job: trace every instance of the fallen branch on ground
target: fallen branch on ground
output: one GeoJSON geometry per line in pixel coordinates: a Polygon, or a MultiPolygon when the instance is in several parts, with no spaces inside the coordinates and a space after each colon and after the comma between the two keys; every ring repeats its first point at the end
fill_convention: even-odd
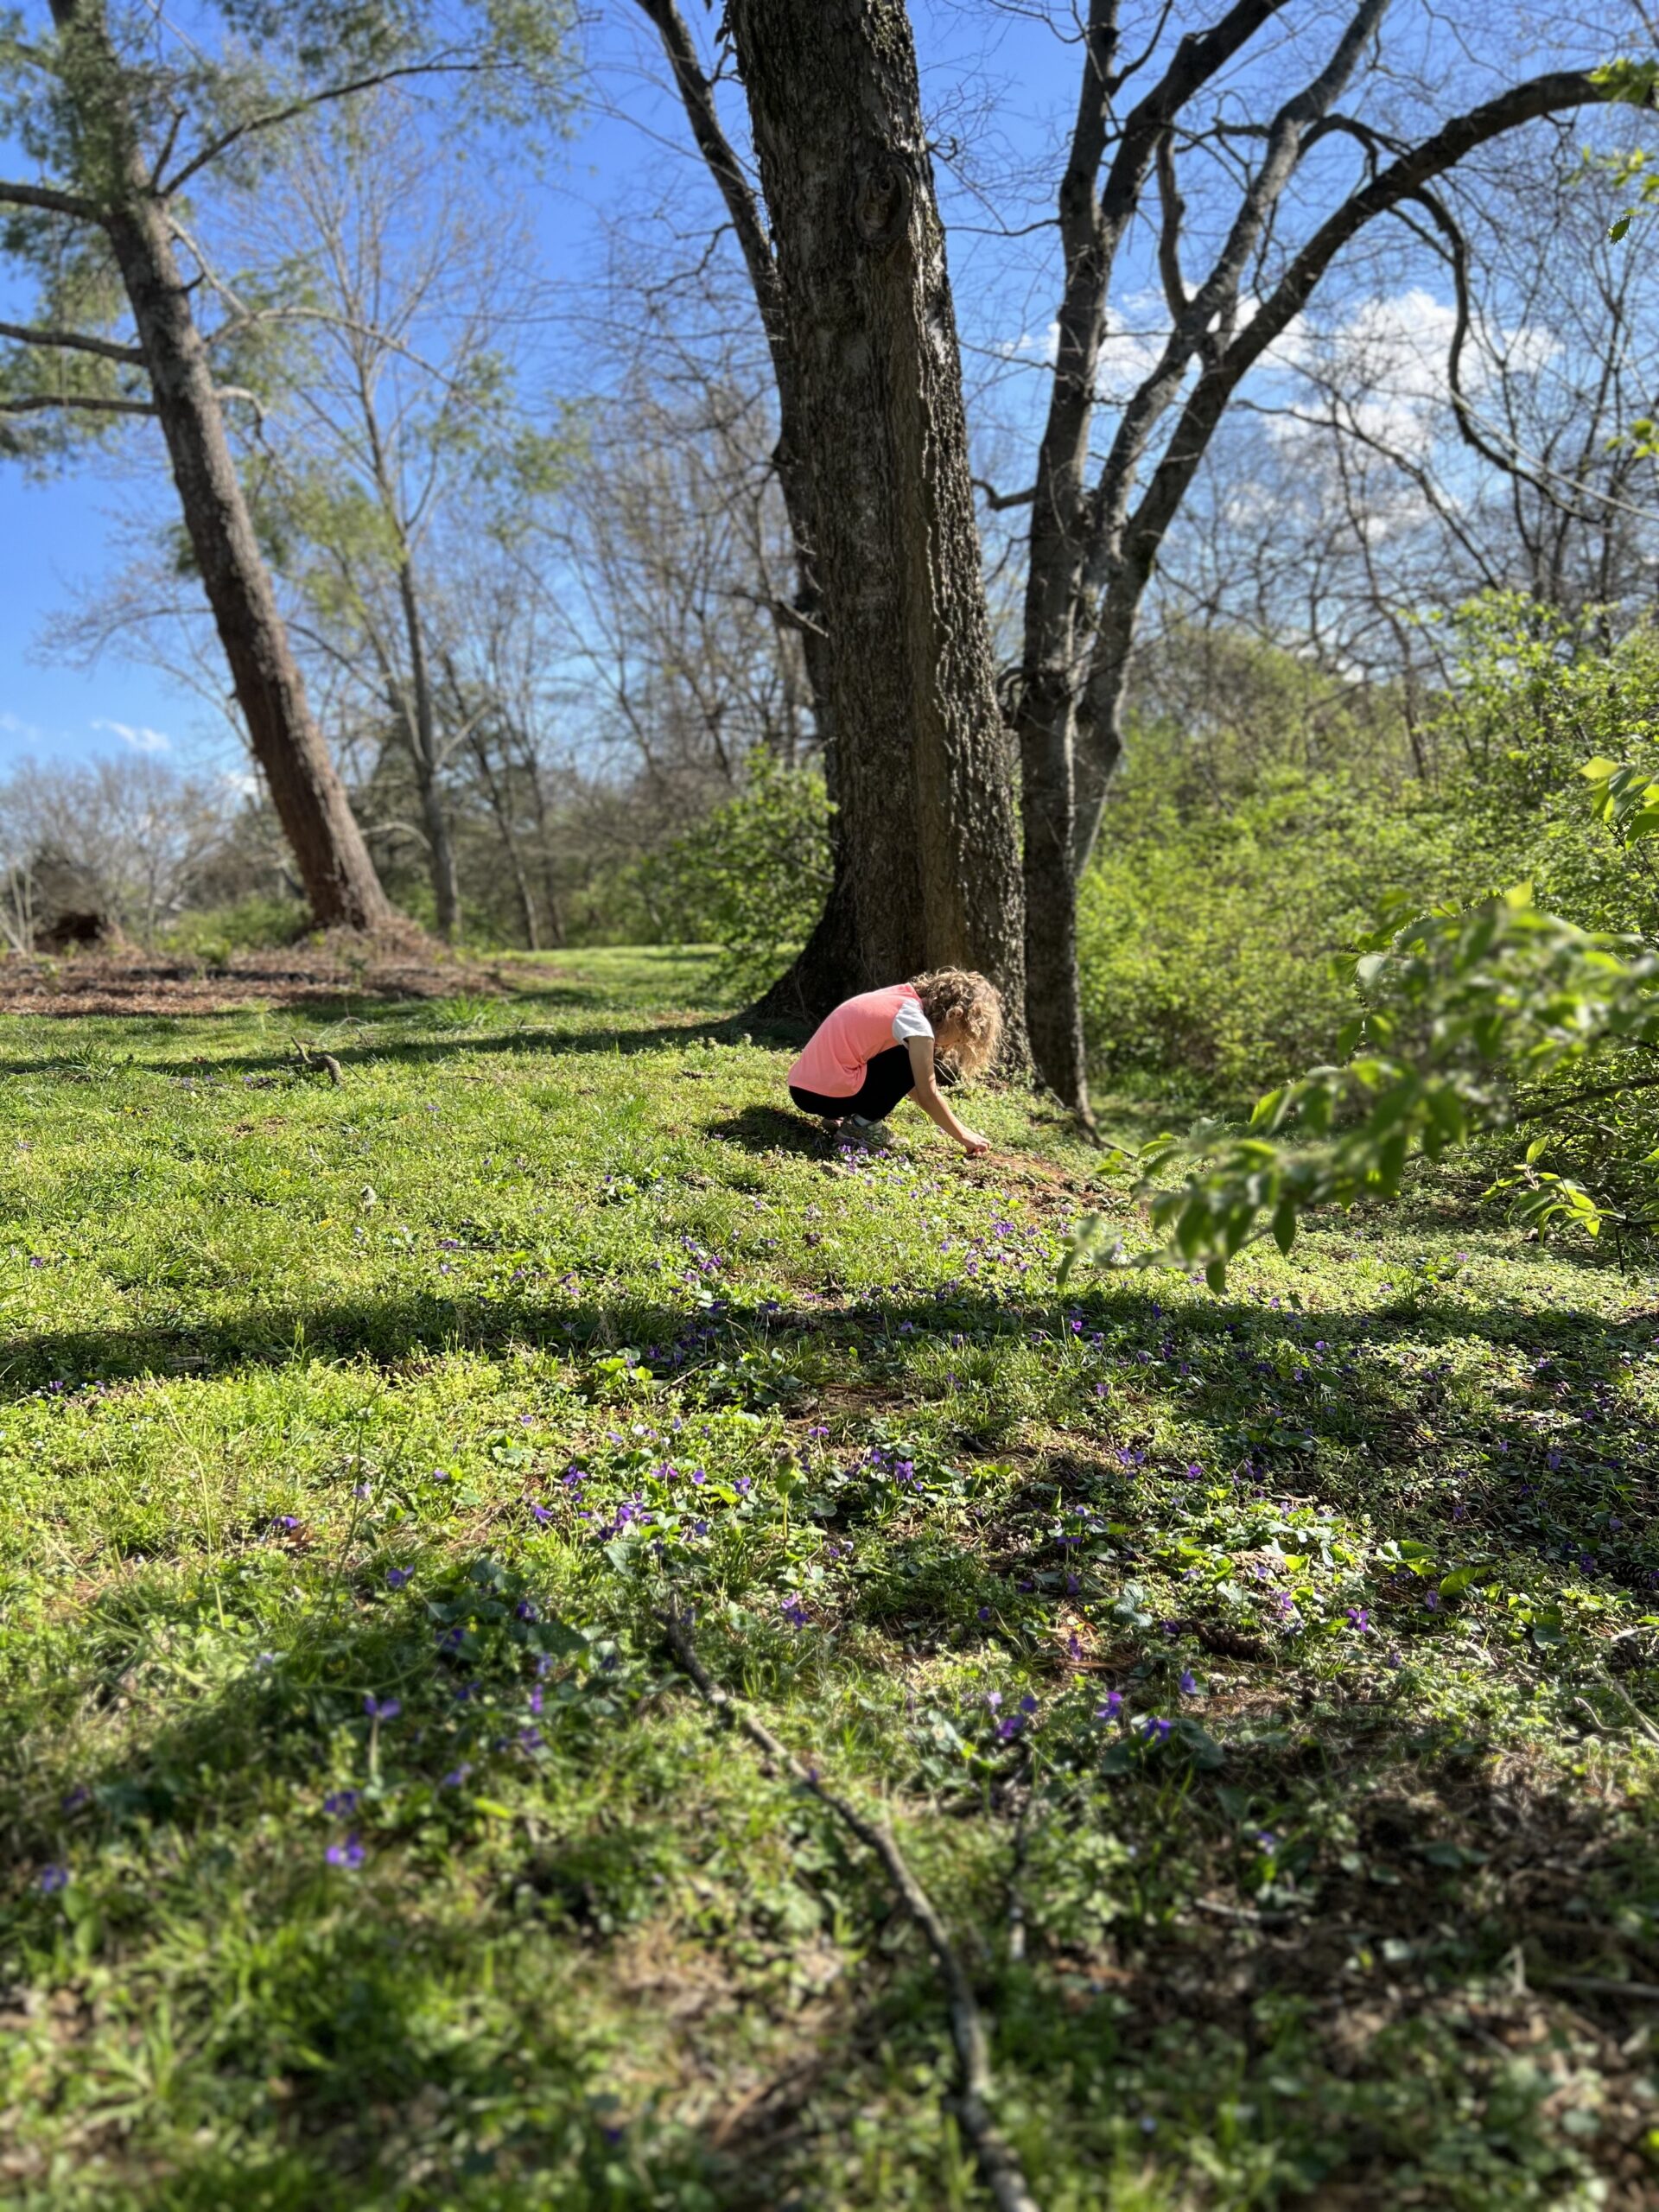
{"type": "Polygon", "coordinates": [[[956,2111],[1000,2212],[1040,2212],[1014,2153],[998,2130],[986,2108],[992,2081],[983,2024],[965,1971],[941,1919],[885,1823],[869,1821],[821,1782],[815,1770],[804,1766],[751,1711],[714,1682],[696,1654],[683,1616],[671,1612],[660,1617],[674,1655],[702,1697],[797,1783],[814,1795],[881,1861],[905,1908],[926,1939],[946,1995],[951,2035],[960,2069],[956,2111]]]}

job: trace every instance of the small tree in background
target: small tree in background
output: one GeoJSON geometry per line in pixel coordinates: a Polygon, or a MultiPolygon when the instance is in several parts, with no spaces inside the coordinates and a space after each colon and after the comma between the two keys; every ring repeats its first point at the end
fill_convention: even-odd
{"type": "Polygon", "coordinates": [[[22,760],[0,785],[0,863],[6,893],[0,907],[0,927],[16,950],[32,950],[39,933],[65,910],[79,910],[147,944],[181,912],[230,837],[233,804],[224,785],[185,777],[162,760],[139,754],[74,765],[22,760]]]}

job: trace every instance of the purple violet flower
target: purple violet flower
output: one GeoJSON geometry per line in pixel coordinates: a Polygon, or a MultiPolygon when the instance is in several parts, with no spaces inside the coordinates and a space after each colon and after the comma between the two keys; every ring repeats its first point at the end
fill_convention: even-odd
{"type": "Polygon", "coordinates": [[[334,1866],[355,1869],[361,1866],[365,1858],[365,1850],[356,1833],[352,1831],[342,1841],[332,1844],[327,1848],[325,1858],[327,1864],[334,1866]]]}

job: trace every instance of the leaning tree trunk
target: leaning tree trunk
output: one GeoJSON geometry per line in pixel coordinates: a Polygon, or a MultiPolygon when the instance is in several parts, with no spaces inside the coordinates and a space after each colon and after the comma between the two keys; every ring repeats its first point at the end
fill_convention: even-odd
{"type": "Polygon", "coordinates": [[[311,715],[232,456],[219,401],[161,207],[152,198],[135,196],[106,222],[137,327],[190,540],[252,747],[318,923],[365,929],[385,924],[391,912],[338,774],[311,715]]]}
{"type": "Polygon", "coordinates": [[[954,313],[919,104],[914,54],[904,11],[887,0],[732,0],[728,14],[746,89],[776,254],[815,529],[814,566],[830,645],[823,677],[834,735],[838,829],[847,861],[800,977],[809,1012],[855,990],[947,963],[978,967],[1001,985],[1017,1027],[1024,998],[1020,880],[1007,748],[998,704],[972,498],[954,313]]]}
{"type": "Polygon", "coordinates": [[[96,0],[52,0],[53,20],[61,37],[79,42],[74,123],[79,155],[96,177],[100,213],[126,292],[190,539],[254,753],[318,922],[365,929],[386,923],[391,912],[333,762],[311,715],[229,447],[219,398],[174,250],[165,205],[154,191],[139,146],[127,85],[96,0]]]}

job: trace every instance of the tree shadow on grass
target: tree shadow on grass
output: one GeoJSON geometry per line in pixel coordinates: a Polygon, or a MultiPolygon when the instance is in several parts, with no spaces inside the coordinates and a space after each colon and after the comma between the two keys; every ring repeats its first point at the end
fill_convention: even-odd
{"type": "MultiPolygon", "coordinates": [[[[353,1070],[448,1060],[464,1055],[629,1058],[709,1043],[734,1043],[737,1037],[732,1023],[693,1020],[640,1028],[594,1029],[486,1028],[445,1031],[422,1022],[418,1035],[395,1032],[357,1039],[328,1039],[327,1047],[348,1077],[353,1070]]],[[[295,1070],[293,1054],[285,1048],[165,1059],[132,1057],[130,1065],[143,1072],[201,1081],[244,1074],[295,1070]]],[[[35,1074],[55,1075],[71,1081],[88,1081],[85,1060],[69,1053],[23,1060],[0,1060],[0,1077],[35,1074]]],[[[118,1078],[129,1063],[122,1059],[110,1071],[118,1078]]],[[[337,1018],[349,1018],[349,1009],[341,1009],[337,1018]]]]}
{"type": "MultiPolygon", "coordinates": [[[[453,2204],[516,2202],[536,2174],[558,2174],[570,2206],[647,2208],[668,2202],[760,2207],[777,2197],[745,2183],[745,2158],[722,2119],[751,2109],[756,2064],[787,2082],[808,2050],[813,2073],[840,2069],[874,1997],[848,1981],[804,2033],[772,2003],[776,1868],[747,1878],[757,1804],[790,1838],[799,1800],[743,1768],[734,1792],[718,1786],[727,1751],[712,1727],[675,1751],[639,1749],[633,1701],[647,1690],[653,1719],[683,1692],[651,1616],[620,1578],[617,1602],[567,1623],[555,1618],[533,1565],[512,1564],[512,1543],[427,1555],[407,1597],[306,1560],[276,1624],[247,1611],[245,1585],[145,1563],[83,1606],[71,1702],[7,1714],[22,1684],[0,1688],[0,1711],[34,1742],[35,1759],[0,1787],[0,1808],[16,1859],[71,1866],[79,1897],[116,1906],[92,1937],[145,1987],[153,1974],[189,1988],[191,2059],[132,2108],[118,2138],[144,2172],[171,2169],[167,2184],[130,2201],[161,2206],[453,2204]],[[92,1758],[54,1741],[55,1722],[108,1707],[146,1656],[200,1637],[221,1656],[211,1682],[194,1672],[117,1751],[92,1758]],[[672,1900],[706,1858],[723,1902],[709,1936],[689,1935],[672,1900]],[[509,2116],[498,2156],[434,2119],[482,2110],[509,2116]],[[455,1604],[474,1626],[451,1649],[429,1608],[455,1604]],[[673,2088],[690,2073],[705,2087],[689,2120],[675,2114],[673,2088]],[[239,1633],[246,1664],[228,1680],[221,1659],[239,1633]],[[587,1636],[598,1663],[573,1670],[569,1655],[587,1636]],[[395,1695],[391,1718],[369,1719],[364,1700],[395,1695]],[[683,1789],[698,1799],[695,1823],[677,1815],[683,1789]],[[410,2167],[430,2178],[409,2195],[397,2186],[410,2167]],[[122,1893],[135,1865],[146,1868],[142,1892],[122,1893]],[[123,1871],[105,1885],[99,1862],[107,1853],[123,1871]],[[662,1786],[671,1758],[683,1787],[662,1786]]],[[[850,1865],[830,1835],[810,1860],[845,1907],[880,1922],[879,1875],[850,1865]]],[[[21,1904],[25,1918],[56,1921],[63,1908],[49,1896],[21,1904]]],[[[118,2046],[128,2016],[116,2007],[106,2025],[118,2046]]]]}
{"type": "MultiPolygon", "coordinates": [[[[296,1304],[253,1303],[238,1311],[115,1328],[50,1329],[0,1340],[0,1403],[48,1384],[164,1376],[183,1366],[208,1374],[325,1357],[393,1363],[448,1346],[486,1354],[528,1343],[582,1350],[670,1344],[689,1335],[705,1342],[855,1341],[868,1349],[914,1350],[917,1334],[970,1344],[1015,1338],[1078,1347],[1105,1339],[1105,1372],[1142,1384],[1135,1398],[1179,1378],[1184,1396],[1201,1396],[1221,1373],[1188,1376],[1192,1359],[1223,1351],[1233,1354],[1240,1379],[1284,1403],[1313,1437],[1344,1435],[1370,1387],[1400,1378],[1354,1372],[1354,1357],[1405,1343],[1430,1352],[1467,1340],[1591,1364],[1650,1348],[1652,1316],[1611,1319],[1572,1309],[1465,1305],[1414,1293],[1372,1313],[1300,1315],[1242,1300],[1221,1299],[1168,1312],[1144,1279],[1116,1277],[1097,1288],[1073,1279],[1064,1298],[963,1285],[808,1295],[802,1303],[720,1298],[671,1303],[534,1286],[506,1297],[425,1291],[296,1304]],[[1283,1372],[1287,1343],[1306,1369],[1283,1372]]],[[[773,1109],[756,1108],[734,1121],[770,1133],[773,1109]]],[[[780,1129],[810,1136],[810,1128],[779,1111],[780,1129]]],[[[1620,1424],[1643,1427],[1636,1408],[1624,1408],[1620,1424]]],[[[1136,1419],[1132,1407],[1112,1414],[1116,1426],[1136,1419]]],[[[1409,1404],[1421,1409],[1422,1387],[1411,1383],[1409,1404]]]]}
{"type": "MultiPolygon", "coordinates": [[[[1043,1417],[1066,1433],[1064,1446],[1015,1453],[1043,1470],[1050,1503],[1033,1510],[1033,1529],[1054,1500],[1182,1479],[1178,1453],[1155,1445],[1160,1420],[1173,1416],[1196,1446],[1206,1472],[1267,1501],[1292,1498],[1386,1520],[1461,1559],[1493,1537],[1569,1570],[1644,1591],[1659,1570],[1650,1536],[1659,1424],[1604,1379],[1647,1349],[1652,1323],[1410,1298],[1377,1314],[1320,1316],[1291,1340],[1296,1316],[1237,1300],[1166,1312],[1147,1284],[1117,1281],[1055,1306],[959,1284],[931,1294],[891,1289],[843,1302],[662,1302],[533,1286],[504,1298],[416,1294],[243,1308],[183,1324],[173,1319],[126,1330],[49,1330],[0,1345],[0,1401],[148,1378],[207,1377],[323,1361],[365,1361],[391,1370],[448,1351],[493,1357],[520,1345],[569,1354],[578,1386],[606,1396],[606,1371],[588,1363],[624,1351],[657,1380],[664,1402],[851,1414],[900,1436],[918,1420],[944,1449],[968,1460],[1007,1455],[1046,1363],[1065,1359],[1074,1395],[1043,1417]],[[1469,1340],[1521,1357],[1513,1379],[1483,1379],[1468,1396],[1451,1351],[1469,1340]]],[[[1005,1548],[1039,1541],[1010,1526],[1005,1548]]]]}
{"type": "MultiPolygon", "coordinates": [[[[390,2202],[384,2191],[418,2158],[431,2178],[410,2205],[463,2204],[487,2173],[491,2205],[531,2171],[561,2177],[561,2202],[646,2208],[681,2185],[734,2209],[782,2202],[801,2148],[790,2126],[808,2093],[835,2109],[856,2107],[940,2041],[943,2009],[912,1938],[867,1944],[851,1993],[785,2027],[762,1983],[747,1990],[747,1952],[770,1909],[745,1872],[773,1826],[791,1847],[805,1818],[813,1843],[791,1878],[825,1895],[824,1919],[880,1927],[892,1911],[881,1874],[782,1781],[713,1727],[631,1765],[626,1747],[690,1696],[655,1643],[649,1610],[618,1580],[639,1658],[657,1673],[645,1702],[591,1716],[575,1703],[542,1713],[543,1742],[526,1748],[518,1713],[537,1654],[531,1628],[461,1662],[444,1652],[424,1609],[469,1585],[494,1592],[516,1624],[513,1599],[541,1594],[533,1560],[500,1578],[502,1548],[454,1551],[421,1567],[423,1599],[346,1593],[295,1609],[284,1649],[266,1664],[169,1706],[149,1734],[78,1770],[70,1843],[59,1811],[62,1763],[42,1745],[16,1794],[53,1789],[50,1803],[20,1804],[10,1827],[25,1858],[66,1855],[94,1885],[99,1854],[116,1859],[127,1893],[117,1941],[129,1966],[144,1964],[145,1913],[131,1870],[152,1862],[175,1957],[186,1957],[193,1991],[194,2065],[212,2075],[199,2101],[188,2066],[162,2133],[175,2146],[202,2120],[272,2119],[268,2079],[283,2077],[275,2121],[251,2156],[203,2126],[165,2188],[137,2202],[205,2208],[219,2201],[299,2208],[390,2202]],[[669,2039],[665,2082],[691,2075],[715,2089],[713,2112],[689,2124],[647,2089],[658,2053],[630,2033],[702,1986],[743,1995],[752,2024],[734,2041],[728,2005],[690,2004],[669,2039]],[[658,1918],[658,1876],[706,1863],[722,1899],[695,1932],[658,1918]],[[499,2162],[480,2165],[431,2124],[433,2108],[498,2110],[514,2118],[499,2162]],[[378,1730],[377,1789],[361,1696],[397,1690],[397,1721],[378,1730]],[[489,1999],[472,2032],[444,2031],[491,1957],[489,1999]],[[737,1794],[712,1804],[707,1778],[736,1760],[747,1772],[737,1794]],[[362,1868],[329,1869],[324,1847],[360,1833],[362,1868]],[[272,1788],[294,1787],[313,1800],[273,1828],[272,1788]],[[643,1987],[630,1954],[648,1940],[657,1978],[643,1987]],[[208,2179],[242,2171],[246,2185],[216,2201],[208,2179]],[[203,1996],[240,1990],[223,2024],[203,1996]],[[328,1810],[324,1789],[359,1789],[361,1801],[328,1810]],[[228,1885],[222,1933],[209,1936],[219,1884],[228,1885]],[[200,1958],[188,1965],[188,1923],[204,1923],[200,1958]],[[461,1881],[452,1895],[434,1893],[439,1864],[461,1881]],[[617,2195],[619,2122],[630,2188],[617,2195]]],[[[990,1850],[975,1842],[959,1887],[934,1872],[995,2024],[1003,2078],[1090,2085],[1103,2110],[1151,2081],[1160,2108],[1207,2133],[1260,2076],[1306,2081],[1266,2099],[1263,2135],[1282,2129],[1309,2148],[1318,2138],[1320,2082],[1374,2082],[1381,2091],[1330,2134],[1322,2181],[1380,2182],[1389,2164],[1467,2126],[1470,2098],[1502,2111],[1508,2151],[1547,2162],[1560,2117],[1539,2096],[1504,2101],[1501,2067],[1479,2069],[1481,2048],[1535,2047],[1540,2022],[1576,2040],[1575,2062],[1615,2069],[1631,2010],[1615,1993],[1550,1996],[1555,1974],[1659,1974],[1651,1938],[1630,1938],[1611,1923],[1659,1877],[1652,1836],[1605,1789],[1587,1796],[1426,1729],[1407,1698],[1303,1713],[1294,1726],[1230,1748],[1219,1771],[1177,1776],[1182,1849],[1167,1854],[1168,1791],[1154,1759],[1027,1826],[1016,1751],[984,1794],[908,1822],[932,1827],[944,1867],[964,1822],[995,1827],[990,1850]],[[1069,1863],[1103,1847],[1126,1859],[1103,1929],[1095,1910],[1069,1916],[1060,1895],[1069,1863]],[[1271,1894],[1252,1886],[1268,1815],[1295,1825],[1286,1873],[1271,1894]],[[1013,1958],[1003,1884],[1024,1858],[1031,1955],[1013,1958]]],[[[142,1649],[225,1622],[207,1585],[149,1569],[86,1606],[79,1689],[116,1692],[142,1649]]],[[[776,1701],[775,1662],[712,1622],[701,1640],[715,1679],[747,1679],[764,1707],[776,1701]]],[[[852,1643],[834,1646],[834,1663],[886,1671],[852,1643]]],[[[1163,2130],[1147,2154],[1178,2158],[1181,2126],[1163,2130]]],[[[607,1619],[568,1613],[564,1628],[614,1635],[607,1619]]],[[[130,2152],[154,2173],[140,2111],[130,2152]]]]}

